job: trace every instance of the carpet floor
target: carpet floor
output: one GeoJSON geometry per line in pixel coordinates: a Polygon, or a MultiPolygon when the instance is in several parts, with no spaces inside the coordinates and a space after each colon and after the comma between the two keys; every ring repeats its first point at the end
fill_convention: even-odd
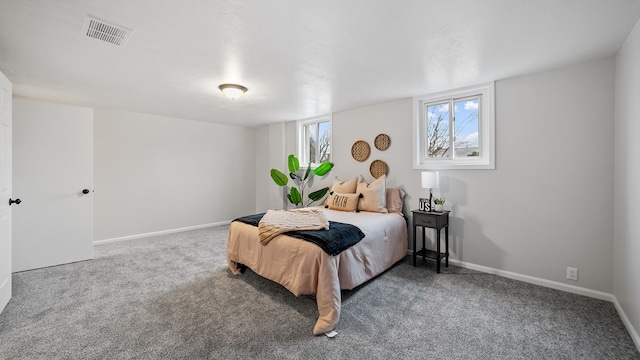
{"type": "Polygon", "coordinates": [[[317,315],[316,303],[309,297],[296,297],[281,286],[248,271],[235,277],[225,268],[227,225],[211,228],[95,246],[95,259],[87,261],[28,271],[13,274],[13,297],[0,317],[0,359],[228,359],[232,358],[275,359],[640,359],[640,355],[612,303],[452,266],[435,274],[435,263],[427,261],[414,268],[408,257],[377,278],[354,290],[344,291],[341,318],[335,339],[311,334],[317,315]]]}

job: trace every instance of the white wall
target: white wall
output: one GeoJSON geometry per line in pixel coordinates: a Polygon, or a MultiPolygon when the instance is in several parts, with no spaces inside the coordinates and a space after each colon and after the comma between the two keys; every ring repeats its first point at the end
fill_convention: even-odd
{"type": "Polygon", "coordinates": [[[264,212],[270,208],[269,200],[270,184],[265,180],[268,178],[270,169],[270,159],[268,151],[263,151],[263,149],[269,149],[269,125],[256,128],[256,152],[255,156],[256,160],[256,175],[255,179],[256,195],[255,213],[264,212]]]}
{"type": "MultiPolygon", "coordinates": [[[[613,120],[614,60],[610,58],[593,62],[496,82],[496,113],[497,143],[496,170],[455,170],[441,171],[441,193],[448,200],[444,208],[453,210],[451,221],[451,248],[454,258],[470,263],[610,293],[612,293],[613,223],[611,198],[613,194],[613,120]],[[579,281],[566,280],[566,266],[578,267],[579,281]]],[[[374,159],[381,159],[389,165],[389,186],[403,186],[409,195],[406,212],[418,208],[418,199],[429,194],[420,187],[420,171],[412,169],[412,99],[402,99],[395,101],[333,114],[333,160],[336,165],[331,173],[346,179],[362,173],[370,179],[369,166],[374,159]],[[361,163],[351,158],[350,147],[357,140],[366,140],[373,149],[369,159],[361,163]],[[383,152],[373,148],[373,140],[378,133],[387,133],[391,139],[391,147],[383,152]]]]}
{"type": "MultiPolygon", "coordinates": [[[[640,21],[632,31],[616,58],[615,149],[615,170],[614,177],[615,185],[614,208],[615,229],[614,254],[614,294],[633,328],[640,331],[640,283],[638,276],[640,269],[640,163],[640,104],[640,51],[640,21]]],[[[640,340],[636,331],[634,339],[640,349],[640,340]]]]}
{"type": "Polygon", "coordinates": [[[229,126],[115,110],[95,109],[94,139],[95,153],[94,165],[95,197],[95,240],[110,239],[226,221],[256,211],[256,154],[255,129],[229,126]]]}
{"type": "Polygon", "coordinates": [[[452,173],[451,193],[459,206],[460,221],[465,223],[463,237],[456,246],[463,246],[465,261],[605,292],[612,293],[613,223],[612,213],[613,179],[614,58],[496,82],[497,167],[495,171],[452,173]],[[566,266],[579,268],[579,281],[566,280],[566,266]],[[466,192],[466,196],[457,199],[458,195],[466,192]]]}
{"type": "Polygon", "coordinates": [[[284,198],[283,188],[279,187],[271,180],[270,173],[271,168],[275,168],[281,171],[285,171],[287,167],[287,157],[289,153],[285,153],[285,123],[276,123],[264,126],[256,129],[257,142],[256,151],[256,212],[265,212],[269,209],[282,209],[285,203],[284,198]]]}

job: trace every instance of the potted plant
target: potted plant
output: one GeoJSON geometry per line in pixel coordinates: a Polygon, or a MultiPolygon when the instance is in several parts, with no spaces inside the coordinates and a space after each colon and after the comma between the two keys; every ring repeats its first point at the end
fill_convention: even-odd
{"type": "Polygon", "coordinates": [[[434,199],[435,207],[435,211],[438,212],[442,212],[443,210],[443,206],[445,202],[445,199],[443,198],[436,198],[434,199]]]}
{"type": "Polygon", "coordinates": [[[299,159],[293,153],[288,156],[288,170],[289,170],[289,177],[277,169],[271,169],[271,176],[276,185],[283,187],[284,185],[288,200],[297,207],[306,207],[312,203],[323,198],[329,190],[328,186],[308,194],[308,200],[304,200],[305,188],[311,185],[312,176],[325,176],[333,168],[334,164],[330,162],[323,162],[314,169],[312,169],[311,164],[306,169],[303,176],[296,174],[300,170],[299,159]],[[296,183],[290,187],[288,186],[289,178],[290,177],[296,183]]]}

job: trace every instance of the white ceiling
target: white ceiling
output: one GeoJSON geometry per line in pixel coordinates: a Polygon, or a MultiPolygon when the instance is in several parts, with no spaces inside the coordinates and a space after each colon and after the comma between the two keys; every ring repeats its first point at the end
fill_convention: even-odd
{"type": "Polygon", "coordinates": [[[401,98],[490,81],[610,56],[617,52],[640,16],[640,0],[372,0],[187,0],[0,0],[0,69],[14,84],[14,94],[79,105],[112,108],[181,118],[247,126],[302,119],[401,98]],[[134,30],[125,48],[84,37],[81,30],[87,14],[134,30]],[[226,99],[217,88],[220,83],[238,83],[250,88],[244,97],[234,100],[226,99]]]}

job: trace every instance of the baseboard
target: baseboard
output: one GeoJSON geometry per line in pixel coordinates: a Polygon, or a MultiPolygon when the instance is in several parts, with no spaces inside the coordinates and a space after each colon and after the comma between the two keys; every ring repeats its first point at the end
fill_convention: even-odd
{"type": "MultiPolygon", "coordinates": [[[[555,289],[568,292],[603,300],[613,302],[615,297],[612,294],[573,285],[567,284],[535,277],[479,265],[449,258],[449,263],[456,266],[504,277],[529,283],[555,289]]],[[[413,256],[413,251],[408,250],[408,255],[413,256]]]]}
{"type": "Polygon", "coordinates": [[[613,294],[613,303],[617,311],[629,333],[639,352],[640,352],[640,337],[618,301],[616,296],[613,294]]]}
{"type": "Polygon", "coordinates": [[[144,238],[153,236],[169,234],[211,227],[230,224],[231,221],[223,221],[221,222],[212,223],[172,229],[154,232],[133,235],[115,238],[92,241],[95,246],[96,245],[130,240],[144,238]]]}
{"type": "Polygon", "coordinates": [[[602,300],[613,302],[613,295],[609,293],[599,291],[577,286],[526,275],[469,263],[453,259],[449,259],[449,262],[454,265],[486,273],[492,274],[537,285],[586,296],[602,300]]]}

